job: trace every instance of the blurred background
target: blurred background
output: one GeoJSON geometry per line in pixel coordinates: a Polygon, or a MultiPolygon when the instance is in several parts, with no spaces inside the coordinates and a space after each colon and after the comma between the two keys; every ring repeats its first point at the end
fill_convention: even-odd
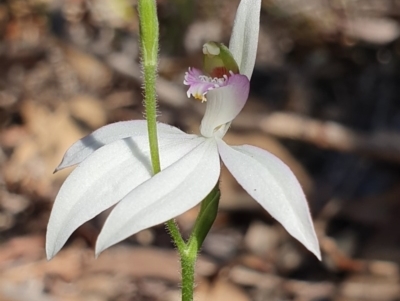
{"type": "MultiPolygon", "coordinates": [[[[249,101],[226,136],[228,143],[257,145],[279,156],[295,173],[307,194],[323,254],[322,263],[312,256],[243,191],[225,169],[222,173],[221,209],[215,224],[204,245],[198,264],[196,300],[231,301],[331,301],[400,301],[399,267],[400,255],[400,0],[264,0],[262,4],[259,46],[249,101]]],[[[57,191],[70,170],[52,174],[66,149],[79,138],[110,122],[143,118],[141,79],[138,52],[138,23],[135,0],[1,0],[0,8],[0,301],[46,301],[55,300],[78,301],[179,301],[179,267],[178,260],[163,225],[144,231],[109,249],[95,261],[93,247],[107,213],[102,214],[76,231],[62,251],[49,263],[44,257],[44,237],[49,214],[57,191]]],[[[158,87],[160,120],[192,133],[197,133],[205,105],[187,97],[182,77],[189,66],[202,67],[201,45],[208,41],[228,42],[238,0],[158,0],[161,43],[158,87]]],[[[189,233],[197,212],[196,208],[177,218],[183,233],[189,233]]]]}

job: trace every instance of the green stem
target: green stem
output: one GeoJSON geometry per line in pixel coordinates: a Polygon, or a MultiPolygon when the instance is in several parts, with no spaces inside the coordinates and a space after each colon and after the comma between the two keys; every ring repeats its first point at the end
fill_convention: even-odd
{"type": "Polygon", "coordinates": [[[168,232],[172,239],[179,252],[180,253],[184,251],[186,247],[186,244],[182,237],[178,227],[175,221],[176,220],[170,220],[165,223],[167,228],[168,232]]]}
{"type": "Polygon", "coordinates": [[[159,155],[157,134],[156,113],[156,104],[155,91],[156,75],[155,77],[156,70],[156,66],[144,66],[144,75],[145,79],[144,82],[145,98],[144,96],[145,106],[146,110],[145,111],[147,122],[151,158],[153,170],[153,175],[161,171],[160,160],[159,155]]]}
{"type": "Polygon", "coordinates": [[[150,150],[153,171],[153,175],[161,171],[158,147],[157,130],[156,120],[157,116],[156,85],[157,70],[159,43],[158,22],[155,0],[140,0],[138,7],[140,18],[140,28],[142,63],[144,82],[144,95],[145,113],[147,122],[150,150]]]}
{"type": "Polygon", "coordinates": [[[182,287],[181,289],[182,297],[181,301],[193,301],[194,289],[195,267],[197,256],[197,251],[194,255],[192,252],[188,252],[188,247],[184,252],[180,252],[181,260],[182,287]]]}
{"type": "MultiPolygon", "coordinates": [[[[159,43],[159,34],[158,30],[159,26],[158,22],[156,4],[155,0],[140,0],[138,4],[138,8],[140,19],[140,41],[144,82],[144,95],[145,113],[147,122],[150,150],[153,172],[154,175],[161,171],[157,133],[157,124],[156,120],[157,116],[156,86],[157,70],[159,43]]],[[[184,250],[186,245],[183,240],[178,228],[175,222],[172,220],[166,223],[170,235],[179,251],[184,250]]]]}

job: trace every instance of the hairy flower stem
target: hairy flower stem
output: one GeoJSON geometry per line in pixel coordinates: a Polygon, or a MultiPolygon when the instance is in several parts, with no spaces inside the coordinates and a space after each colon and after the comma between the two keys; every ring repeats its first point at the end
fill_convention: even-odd
{"type": "MultiPolygon", "coordinates": [[[[158,61],[159,39],[158,22],[156,4],[155,0],[140,0],[138,4],[138,8],[140,19],[140,44],[144,82],[144,95],[145,113],[147,122],[150,150],[153,172],[154,175],[161,171],[157,134],[157,125],[156,121],[157,115],[156,87],[157,67],[158,61]]],[[[184,248],[184,242],[177,226],[173,220],[166,222],[168,230],[178,249],[184,248]]]]}
{"type": "Polygon", "coordinates": [[[182,280],[181,287],[182,301],[193,301],[194,291],[195,266],[197,258],[197,253],[195,254],[191,254],[187,252],[182,252],[184,253],[180,253],[181,259],[181,270],[182,280]]]}
{"type": "MultiPolygon", "coordinates": [[[[155,91],[157,73],[158,55],[159,46],[158,43],[159,37],[158,28],[159,28],[157,15],[156,4],[155,0],[140,0],[139,3],[138,8],[140,19],[140,44],[142,59],[142,64],[144,80],[144,95],[145,113],[147,121],[148,132],[153,174],[156,174],[161,171],[158,145],[156,117],[157,117],[157,112],[156,89],[155,91]]],[[[174,220],[169,220],[166,224],[168,231],[180,253],[185,249],[186,245],[174,220]]]]}
{"type": "Polygon", "coordinates": [[[153,170],[153,175],[161,171],[158,146],[156,118],[157,118],[156,83],[159,45],[158,44],[159,37],[157,13],[155,0],[140,0],[138,6],[140,18],[140,44],[144,82],[144,96],[145,112],[147,123],[151,158],[153,170]]]}

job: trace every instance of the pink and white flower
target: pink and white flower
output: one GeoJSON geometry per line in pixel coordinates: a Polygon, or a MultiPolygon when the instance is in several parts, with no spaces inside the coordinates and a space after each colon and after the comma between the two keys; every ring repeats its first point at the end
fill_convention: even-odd
{"type": "Polygon", "coordinates": [[[175,127],[158,123],[159,148],[162,171],[152,177],[146,121],[142,120],[128,121],[111,124],[101,128],[72,145],[57,170],[78,164],[61,187],[54,204],[47,229],[46,246],[47,257],[52,258],[62,247],[73,232],[81,225],[108,208],[115,205],[104,225],[96,243],[96,254],[130,236],[142,230],[164,222],[177,216],[199,204],[215,186],[220,176],[220,159],[243,188],[294,237],[320,259],[320,250],[305,196],[299,183],[290,169],[280,160],[265,150],[249,145],[229,146],[222,140],[234,118],[240,113],[248,98],[250,80],[254,67],[258,41],[261,0],[242,0],[237,11],[229,49],[239,69],[239,73],[229,70],[216,76],[205,74],[196,69],[189,69],[185,77],[185,84],[190,85],[187,94],[206,102],[206,111],[201,123],[200,136],[185,133],[175,127]]]}

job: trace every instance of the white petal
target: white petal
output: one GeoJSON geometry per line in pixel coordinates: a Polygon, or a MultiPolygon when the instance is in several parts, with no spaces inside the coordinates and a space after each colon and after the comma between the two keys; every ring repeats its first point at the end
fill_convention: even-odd
{"type": "MultiPolygon", "coordinates": [[[[212,137],[217,129],[222,125],[230,122],[240,113],[246,102],[248,97],[250,84],[246,76],[239,74],[235,74],[228,78],[226,86],[214,89],[207,93],[207,102],[206,111],[202,120],[200,128],[201,134],[205,137],[212,137]]],[[[221,133],[220,138],[224,135],[226,131],[221,133]]]]}
{"type": "Polygon", "coordinates": [[[183,158],[159,173],[135,189],[120,202],[113,210],[106,221],[98,238],[96,246],[96,254],[98,254],[108,247],[142,230],[164,222],[179,215],[193,207],[203,200],[216,184],[218,180],[220,172],[220,162],[216,144],[214,139],[207,139],[194,149],[183,158]]]}
{"type": "MultiPolygon", "coordinates": [[[[151,167],[148,142],[148,137],[130,137],[109,144],[99,149],[77,167],[64,182],[56,198],[47,227],[46,250],[48,258],[52,257],[58,252],[75,229],[101,212],[118,202],[133,189],[151,177],[151,167]]],[[[174,135],[159,137],[160,158],[162,167],[165,168],[172,164],[201,143],[204,139],[191,135],[184,134],[179,137],[174,135]]]]}
{"type": "MultiPolygon", "coordinates": [[[[133,136],[133,137],[146,136],[147,134],[147,124],[145,120],[133,120],[129,121],[125,121],[111,124],[102,127],[90,134],[75,143],[68,149],[56,171],[78,164],[88,157],[88,156],[101,147],[105,145],[121,139],[133,136]]],[[[182,131],[176,128],[166,124],[158,123],[157,127],[159,135],[176,133],[177,134],[182,134],[182,131]]]]}
{"type": "Polygon", "coordinates": [[[239,67],[240,73],[246,75],[250,81],[252,75],[255,63],[259,34],[261,0],[241,0],[236,15],[229,45],[229,48],[239,67]]]}
{"type": "Polygon", "coordinates": [[[218,140],[218,147],[221,157],[226,166],[242,187],[272,215],[276,220],[280,222],[291,235],[300,241],[303,245],[320,259],[321,258],[318,240],[316,235],[306,199],[299,183],[290,169],[283,162],[273,155],[266,151],[256,147],[247,145],[231,147],[221,140],[218,140]]]}

